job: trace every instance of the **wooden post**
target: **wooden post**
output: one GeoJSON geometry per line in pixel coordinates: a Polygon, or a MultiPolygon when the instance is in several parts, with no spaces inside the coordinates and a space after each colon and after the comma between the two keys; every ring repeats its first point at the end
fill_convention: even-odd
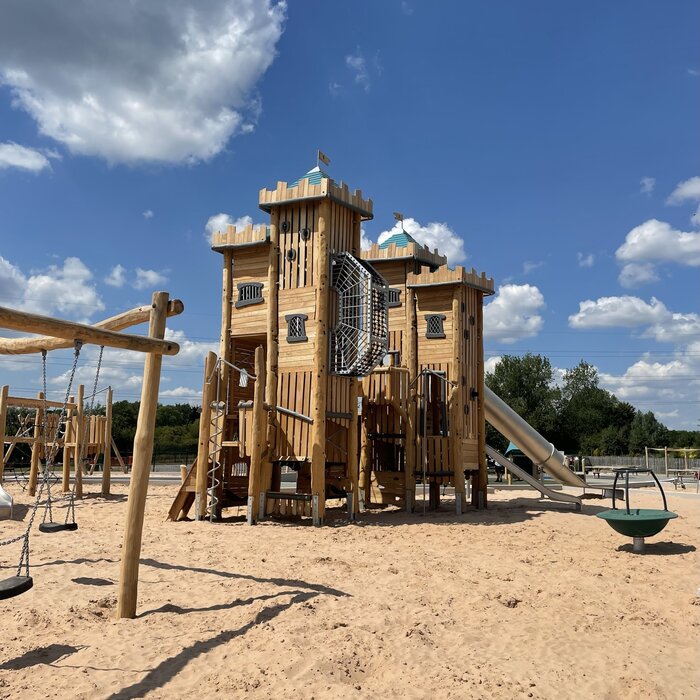
{"type": "Polygon", "coordinates": [[[326,412],[328,373],[327,369],[329,348],[328,329],[329,316],[328,312],[329,296],[329,230],[331,206],[330,199],[325,198],[320,203],[318,219],[318,244],[314,261],[315,268],[316,290],[315,308],[316,312],[316,338],[314,350],[313,375],[311,401],[311,416],[313,423],[311,430],[311,484],[314,512],[314,525],[322,525],[325,517],[325,473],[326,451],[326,412]]]}
{"type": "MultiPolygon", "coordinates": [[[[30,497],[36,495],[40,457],[42,449],[42,443],[41,439],[43,422],[43,417],[44,411],[42,407],[38,406],[35,413],[34,430],[33,434],[34,438],[31,455],[31,462],[28,489],[30,497]]],[[[38,400],[44,400],[44,392],[38,392],[37,397],[38,400]]]]}
{"type": "Polygon", "coordinates": [[[666,445],[664,448],[664,460],[665,470],[665,474],[667,477],[669,472],[668,455],[668,448],[666,445]]]}
{"type": "Polygon", "coordinates": [[[265,358],[263,346],[258,346],[255,350],[255,373],[256,379],[254,387],[253,410],[253,426],[252,431],[253,443],[250,452],[250,460],[247,521],[250,526],[256,523],[256,511],[259,515],[259,504],[265,497],[266,486],[261,480],[261,472],[263,452],[266,441],[266,433],[267,421],[265,413],[265,358]]]}
{"type": "Polygon", "coordinates": [[[0,484],[3,483],[5,460],[4,456],[5,452],[5,439],[6,429],[7,407],[7,401],[9,393],[9,385],[4,385],[0,390],[0,484]]]}
{"type": "MultiPolygon", "coordinates": [[[[135,618],[137,604],[139,561],[141,550],[145,506],[148,488],[150,464],[152,458],[162,355],[153,353],[147,355],[145,360],[141,399],[133,450],[133,465],[130,483],[118,592],[117,618],[135,618]]],[[[154,292],[152,299],[152,309],[149,326],[149,337],[163,339],[165,331],[167,314],[168,296],[167,292],[154,292]]]]}
{"type": "Polygon", "coordinates": [[[348,428],[347,443],[347,463],[348,475],[351,483],[352,497],[352,508],[349,519],[354,520],[359,510],[359,465],[358,442],[358,418],[357,414],[358,392],[358,380],[355,378],[349,378],[349,391],[351,407],[351,417],[348,428]]]}
{"type": "Polygon", "coordinates": [[[466,494],[462,448],[464,417],[463,408],[464,404],[465,366],[463,313],[462,308],[465,303],[464,296],[464,287],[460,285],[455,288],[452,303],[453,336],[452,379],[456,384],[450,391],[450,454],[454,475],[455,501],[455,510],[457,514],[462,514],[466,505],[466,494]]]}
{"type": "Polygon", "coordinates": [[[363,418],[360,428],[360,444],[359,467],[359,486],[360,490],[359,499],[360,510],[364,511],[371,502],[371,471],[370,467],[371,445],[368,437],[367,422],[363,418]]]}
{"type": "Polygon", "coordinates": [[[645,448],[645,468],[649,469],[649,449],[646,445],[645,448]]]}
{"type": "Polygon", "coordinates": [[[111,446],[112,440],[112,415],[113,393],[111,385],[107,390],[106,407],[104,445],[103,469],[101,487],[101,492],[104,497],[110,495],[111,481],[111,462],[112,450],[111,446]]]}
{"type": "Polygon", "coordinates": [[[74,453],[75,457],[75,470],[74,474],[75,494],[75,498],[82,498],[83,494],[83,485],[82,481],[83,471],[84,443],[87,443],[88,436],[86,435],[84,415],[84,385],[80,384],[78,388],[77,403],[77,419],[75,439],[75,449],[74,453]]]}
{"type": "Polygon", "coordinates": [[[486,442],[486,433],[484,399],[484,361],[483,338],[483,294],[481,294],[477,305],[476,324],[474,329],[477,334],[477,358],[476,377],[478,394],[476,402],[477,406],[478,454],[479,468],[474,478],[475,483],[472,495],[472,503],[478,508],[487,507],[487,497],[488,475],[485,450],[486,442]]]}
{"type": "Polygon", "coordinates": [[[195,520],[202,520],[206,518],[207,502],[207,475],[209,460],[209,445],[211,414],[211,403],[216,399],[216,382],[213,376],[217,360],[216,354],[210,351],[207,356],[205,362],[202,396],[202,408],[200,416],[196,477],[195,500],[195,520]]]}
{"type": "MultiPolygon", "coordinates": [[[[278,369],[279,347],[278,343],[279,327],[279,207],[274,207],[271,212],[270,231],[270,242],[267,287],[268,285],[267,313],[265,401],[267,405],[273,407],[277,405],[278,382],[278,369]]],[[[273,410],[267,414],[265,454],[261,467],[259,490],[263,491],[272,490],[272,477],[273,469],[272,462],[275,458],[276,422],[276,414],[273,410]]],[[[259,512],[259,518],[264,517],[264,512],[259,512]]],[[[263,503],[262,507],[264,511],[264,499],[257,504],[263,503]]]]}
{"type": "MultiPolygon", "coordinates": [[[[72,453],[71,443],[73,439],[73,408],[67,406],[65,416],[65,429],[63,439],[63,455],[62,478],[62,492],[68,492],[70,489],[70,469],[72,453]]],[[[70,396],[69,399],[70,404],[74,404],[75,400],[74,396],[70,396]]]]}
{"type": "Polygon", "coordinates": [[[405,499],[406,512],[413,512],[415,505],[415,474],[417,462],[416,458],[417,440],[417,405],[416,398],[418,390],[418,383],[416,379],[418,375],[417,342],[417,298],[415,293],[407,289],[406,300],[407,307],[406,350],[406,360],[408,371],[408,395],[406,409],[408,417],[406,429],[406,450],[405,499]]]}

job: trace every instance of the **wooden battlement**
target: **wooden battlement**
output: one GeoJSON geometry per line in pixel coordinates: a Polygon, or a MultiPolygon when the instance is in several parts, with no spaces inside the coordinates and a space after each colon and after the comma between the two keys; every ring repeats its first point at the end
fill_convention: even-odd
{"type": "Polygon", "coordinates": [[[410,258],[433,267],[438,267],[446,264],[447,260],[446,256],[442,255],[438,252],[437,248],[432,251],[427,246],[421,245],[415,241],[405,246],[397,246],[394,242],[383,248],[374,242],[368,250],[363,250],[361,254],[362,259],[371,262],[380,262],[395,259],[403,259],[410,258]]]}
{"type": "Polygon", "coordinates": [[[225,232],[218,231],[213,234],[211,247],[213,251],[221,252],[225,249],[230,248],[237,248],[263,244],[269,242],[268,229],[267,225],[260,225],[255,228],[250,224],[241,229],[237,229],[234,225],[229,225],[225,232]]]}
{"type": "Polygon", "coordinates": [[[487,278],[483,271],[480,275],[473,267],[469,272],[462,266],[458,266],[453,269],[448,268],[447,265],[443,265],[433,272],[429,271],[423,271],[419,274],[409,273],[407,277],[407,288],[456,284],[463,284],[477,289],[489,295],[494,294],[494,283],[492,278],[487,278]]]}
{"type": "Polygon", "coordinates": [[[259,208],[268,213],[275,205],[306,200],[329,198],[342,204],[355,211],[359,212],[363,219],[373,219],[373,203],[371,199],[363,199],[361,190],[355,190],[352,194],[347,185],[341,182],[338,186],[331,178],[323,177],[319,184],[313,184],[306,178],[301,178],[296,185],[290,186],[285,181],[278,181],[276,189],[270,190],[264,188],[259,191],[259,208]]]}

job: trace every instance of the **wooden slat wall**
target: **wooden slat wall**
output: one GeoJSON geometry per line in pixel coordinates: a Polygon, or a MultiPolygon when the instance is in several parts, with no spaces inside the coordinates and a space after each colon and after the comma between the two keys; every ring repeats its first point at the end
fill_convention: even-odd
{"type": "Polygon", "coordinates": [[[231,322],[232,334],[238,337],[264,334],[267,323],[267,302],[269,295],[267,276],[268,268],[269,252],[266,246],[237,250],[234,258],[233,283],[231,306],[231,322]],[[238,283],[259,282],[263,284],[262,290],[263,302],[238,308],[234,305],[238,298],[238,283]]]}
{"type": "Polygon", "coordinates": [[[329,241],[329,250],[331,254],[341,252],[352,251],[353,247],[353,212],[345,207],[333,202],[331,206],[331,215],[329,229],[330,240],[329,241]]]}
{"type": "Polygon", "coordinates": [[[418,364],[427,362],[440,363],[449,363],[453,356],[452,335],[453,330],[452,315],[452,300],[455,289],[452,285],[447,287],[422,288],[416,289],[418,302],[417,307],[418,364]],[[425,318],[426,314],[442,314],[446,316],[443,325],[446,338],[442,339],[426,338],[427,322],[425,318]]]}
{"type": "Polygon", "coordinates": [[[305,203],[280,207],[279,239],[280,243],[279,290],[313,287],[314,283],[314,243],[317,235],[318,223],[318,207],[314,201],[305,203]],[[305,242],[302,238],[301,231],[306,228],[310,229],[310,236],[305,242]],[[289,260],[288,256],[291,250],[294,254],[294,260],[289,260]],[[285,222],[287,227],[285,232],[284,228],[285,222]]]}
{"type": "Polygon", "coordinates": [[[317,325],[314,317],[315,299],[315,289],[309,288],[289,290],[279,290],[279,350],[278,365],[280,369],[292,370],[313,363],[314,351],[317,325]],[[306,314],[308,318],[305,323],[306,333],[308,339],[306,342],[292,343],[287,343],[287,323],[284,317],[289,314],[306,314]]]}
{"type": "MultiPolygon", "coordinates": [[[[279,413],[277,413],[277,426],[276,459],[284,459],[305,460],[310,458],[310,446],[309,441],[311,425],[298,419],[279,413]]],[[[311,413],[311,398],[312,370],[307,371],[280,371],[278,383],[278,401],[279,405],[307,416],[311,413]]]]}

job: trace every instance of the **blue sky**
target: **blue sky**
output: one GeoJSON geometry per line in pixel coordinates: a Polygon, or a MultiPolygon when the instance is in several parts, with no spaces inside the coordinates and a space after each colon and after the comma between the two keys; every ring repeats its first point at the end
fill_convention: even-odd
{"type": "MultiPolygon", "coordinates": [[[[217,343],[220,318],[220,256],[210,251],[207,237],[214,226],[239,220],[266,221],[257,208],[258,189],[300,176],[313,165],[319,147],[333,159],[328,172],[375,199],[375,219],[364,226],[368,241],[388,235],[394,225],[392,211],[401,210],[412,235],[448,253],[451,264],[465,264],[494,277],[498,292],[486,306],[486,348],[490,368],[502,354],[543,353],[562,371],[584,359],[597,366],[604,386],[674,428],[697,429],[700,418],[700,290],[699,5],[692,0],[591,2],[528,1],[306,0],[286,5],[259,0],[165,1],[110,3],[9,0],[0,9],[0,305],[93,322],[150,300],[153,289],[165,289],[185,302],[186,312],[168,325],[183,347],[180,357],[165,359],[161,400],[196,402],[201,389],[202,354],[217,343]]],[[[142,358],[110,351],[100,386],[114,385],[116,398],[138,399],[142,358]]],[[[0,381],[25,396],[40,389],[37,356],[0,360],[0,381]]],[[[58,397],[68,361],[65,353],[50,357],[51,393],[58,397]]],[[[89,385],[96,351],[87,348],[80,378],[89,385]]]]}

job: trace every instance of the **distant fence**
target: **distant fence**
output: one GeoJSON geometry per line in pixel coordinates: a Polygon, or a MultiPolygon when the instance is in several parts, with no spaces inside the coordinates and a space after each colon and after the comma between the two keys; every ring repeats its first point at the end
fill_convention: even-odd
{"type": "MultiPolygon", "coordinates": [[[[592,456],[588,458],[593,466],[611,466],[618,467],[633,466],[646,467],[645,455],[638,455],[636,456],[592,456]]],[[[682,457],[673,457],[669,455],[668,460],[668,468],[672,470],[675,469],[685,469],[700,470],[700,459],[688,459],[686,460],[682,457]]],[[[649,456],[648,463],[650,468],[656,473],[665,475],[666,467],[664,456],[649,456]]]]}

